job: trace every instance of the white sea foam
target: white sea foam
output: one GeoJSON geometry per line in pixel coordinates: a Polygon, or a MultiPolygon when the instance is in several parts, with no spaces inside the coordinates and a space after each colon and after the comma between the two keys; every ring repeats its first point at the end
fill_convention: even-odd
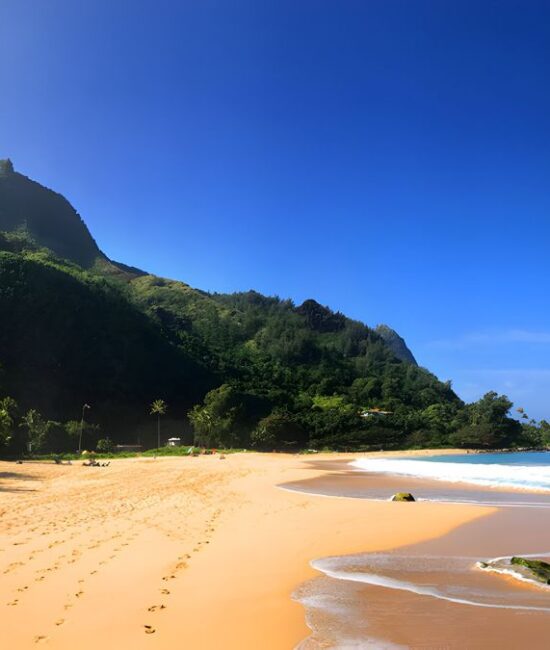
{"type": "Polygon", "coordinates": [[[550,491],[550,466],[534,465],[528,466],[497,464],[465,463],[414,460],[385,458],[381,459],[367,458],[360,458],[350,463],[356,468],[363,471],[423,478],[455,483],[466,483],[490,487],[506,487],[513,488],[550,491]]]}
{"type": "Polygon", "coordinates": [[[484,571],[491,573],[499,574],[509,576],[519,581],[523,582],[528,583],[540,589],[547,591],[550,589],[549,585],[545,584],[533,579],[531,579],[520,573],[511,569],[505,568],[501,568],[489,565],[487,566],[482,566],[479,562],[478,568],[484,571]]]}
{"type": "Polygon", "coordinates": [[[436,588],[369,572],[346,571],[336,567],[338,559],[329,558],[311,562],[312,567],[334,579],[363,583],[386,588],[403,591],[464,605],[486,608],[520,610],[550,612],[550,607],[546,607],[527,605],[522,605],[518,603],[498,603],[479,600],[472,598],[460,598],[443,593],[436,588]]]}

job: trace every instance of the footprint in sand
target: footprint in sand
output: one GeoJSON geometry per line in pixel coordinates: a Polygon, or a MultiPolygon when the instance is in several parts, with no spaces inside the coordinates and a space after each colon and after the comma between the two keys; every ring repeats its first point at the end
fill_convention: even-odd
{"type": "Polygon", "coordinates": [[[7,603],[8,606],[14,606],[18,605],[18,599],[14,599],[13,601],[7,603]]]}
{"type": "Polygon", "coordinates": [[[46,640],[47,638],[46,636],[40,635],[34,637],[34,641],[35,643],[39,643],[46,640]]]}
{"type": "Polygon", "coordinates": [[[146,634],[151,634],[156,632],[155,628],[149,625],[144,625],[145,630],[144,630],[146,634]]]}
{"type": "Polygon", "coordinates": [[[23,586],[25,587],[21,587],[16,590],[19,592],[23,592],[28,589],[28,586],[23,586]]]}
{"type": "Polygon", "coordinates": [[[170,576],[165,576],[161,579],[164,581],[167,581],[173,579],[177,578],[176,577],[175,575],[168,575],[170,576]]]}
{"type": "Polygon", "coordinates": [[[66,620],[62,618],[55,621],[55,625],[58,626],[63,625],[65,621],[66,620]]]}
{"type": "Polygon", "coordinates": [[[170,593],[171,592],[167,589],[161,589],[161,593],[165,595],[169,595],[170,593]]]}
{"type": "Polygon", "coordinates": [[[79,598],[85,593],[82,590],[76,593],[75,594],[76,597],[79,598]]]}
{"type": "Polygon", "coordinates": [[[148,608],[149,613],[150,612],[154,612],[158,610],[162,610],[166,608],[167,607],[163,604],[159,605],[153,605],[148,608]]]}

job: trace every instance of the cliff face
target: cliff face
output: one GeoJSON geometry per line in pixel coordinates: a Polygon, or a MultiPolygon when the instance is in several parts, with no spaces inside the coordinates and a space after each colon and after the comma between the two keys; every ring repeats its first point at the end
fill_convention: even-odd
{"type": "Polygon", "coordinates": [[[0,160],[0,231],[23,231],[38,245],[52,250],[56,255],[74,262],[85,268],[90,268],[99,260],[108,260],[100,250],[82,219],[68,201],[61,195],[40,185],[25,176],[14,171],[13,165],[10,160],[0,160]]]}
{"type": "Polygon", "coordinates": [[[376,327],[375,331],[384,341],[398,359],[416,366],[418,365],[416,360],[412,353],[406,344],[405,340],[392,329],[386,325],[382,324],[376,327]]]}

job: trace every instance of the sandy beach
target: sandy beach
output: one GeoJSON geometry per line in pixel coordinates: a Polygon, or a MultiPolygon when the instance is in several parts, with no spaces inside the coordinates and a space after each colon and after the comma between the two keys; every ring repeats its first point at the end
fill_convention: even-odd
{"type": "Polygon", "coordinates": [[[278,489],[278,484],[318,477],[325,471],[310,465],[308,457],[256,453],[230,455],[224,460],[212,457],[115,460],[106,468],[30,463],[0,463],[0,537],[2,636],[5,647],[23,649],[41,645],[58,649],[81,648],[292,648],[309,634],[302,606],[290,597],[298,585],[319,574],[308,565],[312,559],[331,555],[393,549],[442,536],[465,523],[490,514],[494,509],[474,506],[426,503],[406,504],[327,498],[278,489]]]}

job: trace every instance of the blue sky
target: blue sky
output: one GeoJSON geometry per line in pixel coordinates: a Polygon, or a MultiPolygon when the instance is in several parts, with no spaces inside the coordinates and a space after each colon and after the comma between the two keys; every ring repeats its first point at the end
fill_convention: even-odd
{"type": "Polygon", "coordinates": [[[453,383],[462,398],[474,399],[491,388],[504,392],[535,417],[550,417],[550,312],[547,295],[550,261],[550,8],[549,2],[418,0],[176,2],[137,0],[2,0],[0,7],[0,157],[11,156],[18,170],[64,194],[79,210],[103,250],[113,258],[211,291],[256,290],[301,301],[309,296],[370,324],[387,322],[405,337],[421,364],[453,383]]]}

